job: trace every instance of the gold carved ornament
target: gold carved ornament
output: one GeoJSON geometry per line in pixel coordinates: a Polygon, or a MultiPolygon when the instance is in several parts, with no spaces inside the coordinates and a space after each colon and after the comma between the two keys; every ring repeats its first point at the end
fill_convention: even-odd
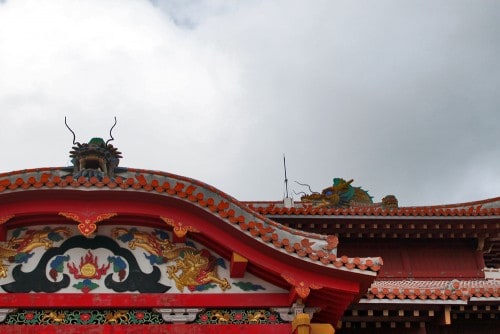
{"type": "Polygon", "coordinates": [[[128,229],[121,227],[117,227],[111,231],[113,238],[120,239],[125,235],[130,235],[128,243],[128,247],[133,250],[137,248],[143,249],[151,254],[162,258],[166,262],[175,261],[175,264],[167,266],[167,270],[168,278],[174,280],[179,291],[183,292],[184,288],[191,290],[197,289],[195,287],[211,283],[217,284],[223,291],[231,288],[229,281],[225,278],[221,279],[217,272],[217,266],[216,262],[207,250],[198,250],[191,246],[173,243],[166,239],[161,239],[153,233],[144,232],[134,229],[128,229]]]}
{"type": "Polygon", "coordinates": [[[200,231],[195,228],[194,227],[189,225],[185,225],[181,222],[177,221],[175,221],[172,219],[164,217],[160,217],[165,223],[173,228],[173,231],[178,238],[183,238],[187,233],[188,232],[198,233],[200,231]]]}
{"type": "Polygon", "coordinates": [[[7,265],[3,263],[4,259],[8,259],[22,253],[29,253],[36,248],[42,247],[47,250],[53,247],[53,241],[49,239],[49,234],[54,233],[62,234],[66,237],[70,235],[70,231],[65,227],[59,227],[57,228],[45,229],[36,231],[34,230],[29,230],[22,236],[14,236],[5,243],[0,243],[0,278],[6,278],[8,272],[7,265]]]}
{"type": "Polygon", "coordinates": [[[81,234],[88,237],[97,230],[97,223],[113,217],[117,215],[117,213],[111,213],[89,214],[82,214],[67,212],[59,212],[59,215],[63,216],[67,218],[75,221],[79,223],[77,227],[81,234]]]}
{"type": "Polygon", "coordinates": [[[210,283],[215,283],[224,291],[231,288],[229,281],[225,278],[221,279],[217,272],[217,265],[209,259],[209,255],[202,251],[196,251],[194,252],[185,252],[183,257],[178,257],[175,262],[176,265],[168,266],[167,269],[168,278],[174,280],[179,291],[183,292],[183,291],[186,286],[189,290],[193,290],[198,286],[210,283]],[[176,273],[180,271],[180,275],[176,273]]]}

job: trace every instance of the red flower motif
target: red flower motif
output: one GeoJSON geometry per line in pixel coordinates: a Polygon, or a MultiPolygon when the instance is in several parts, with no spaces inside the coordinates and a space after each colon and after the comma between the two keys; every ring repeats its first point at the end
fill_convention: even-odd
{"type": "Polygon", "coordinates": [[[272,314],[270,316],[269,314],[268,321],[271,322],[276,322],[277,320],[277,319],[276,315],[272,314]]]}
{"type": "Polygon", "coordinates": [[[203,323],[204,322],[208,321],[208,316],[206,314],[202,314],[200,317],[200,319],[203,323]]]}
{"type": "Polygon", "coordinates": [[[135,315],[136,319],[140,320],[144,319],[144,315],[145,316],[143,312],[136,312],[136,313],[135,315]]]}
{"type": "Polygon", "coordinates": [[[91,315],[88,313],[84,313],[80,314],[80,319],[82,322],[86,322],[90,320],[91,315]]]}
{"type": "Polygon", "coordinates": [[[30,312],[25,314],[25,319],[28,320],[33,320],[34,318],[34,313],[30,312]]]}
{"type": "Polygon", "coordinates": [[[237,321],[241,321],[243,318],[243,314],[241,313],[237,313],[234,315],[234,319],[237,321]]]}

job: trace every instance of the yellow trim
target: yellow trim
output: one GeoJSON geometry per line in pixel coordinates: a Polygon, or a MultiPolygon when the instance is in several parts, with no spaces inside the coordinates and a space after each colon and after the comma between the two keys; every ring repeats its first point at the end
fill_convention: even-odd
{"type": "Polygon", "coordinates": [[[311,330],[310,334],[333,334],[336,332],[331,324],[311,324],[311,330]]]}
{"type": "Polygon", "coordinates": [[[310,318],[308,314],[304,313],[300,313],[295,316],[295,317],[292,322],[292,333],[295,334],[310,334],[310,318]]]}
{"type": "Polygon", "coordinates": [[[244,262],[248,262],[248,259],[247,259],[239,254],[234,252],[232,254],[233,257],[233,261],[236,262],[240,263],[244,262]]]}

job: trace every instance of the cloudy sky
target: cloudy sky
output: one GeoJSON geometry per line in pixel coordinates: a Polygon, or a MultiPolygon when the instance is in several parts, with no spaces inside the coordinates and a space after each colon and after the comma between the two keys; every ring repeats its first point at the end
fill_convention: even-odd
{"type": "Polygon", "coordinates": [[[2,154],[0,172],[29,168],[68,165],[72,136],[64,125],[64,115],[77,135],[77,141],[84,142],[95,136],[107,138],[115,115],[118,119],[113,142],[124,154],[121,166],[160,170],[191,177],[210,184],[241,200],[280,200],[284,193],[283,154],[286,154],[290,192],[307,190],[293,182],[308,183],[317,192],[331,184],[333,177],[343,177],[368,190],[376,202],[388,194],[394,194],[404,206],[455,203],[500,196],[500,2],[476,0],[408,1],[326,1],[132,0],[4,0],[0,2],[0,102],[2,154]]]}

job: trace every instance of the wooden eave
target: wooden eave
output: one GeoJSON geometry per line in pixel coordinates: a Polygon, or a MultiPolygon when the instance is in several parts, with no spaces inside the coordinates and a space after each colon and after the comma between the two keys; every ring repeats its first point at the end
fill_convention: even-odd
{"type": "Polygon", "coordinates": [[[404,217],[338,216],[275,216],[271,215],[267,217],[287,226],[317,233],[334,234],[344,237],[375,238],[434,238],[438,239],[457,238],[495,238],[500,237],[500,216],[458,217],[404,217]]]}

